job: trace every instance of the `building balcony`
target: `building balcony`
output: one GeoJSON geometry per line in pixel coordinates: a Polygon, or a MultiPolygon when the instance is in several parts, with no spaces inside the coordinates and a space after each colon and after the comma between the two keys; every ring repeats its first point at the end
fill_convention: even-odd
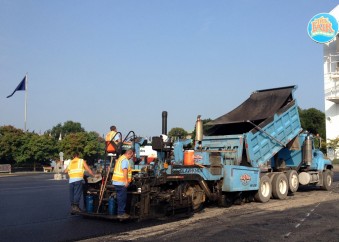
{"type": "Polygon", "coordinates": [[[339,86],[334,86],[336,87],[329,88],[325,90],[325,94],[326,100],[333,102],[337,104],[339,104],[339,86]]]}
{"type": "Polygon", "coordinates": [[[333,102],[337,104],[339,104],[339,97],[338,97],[330,96],[332,97],[327,97],[326,100],[333,102]]]}

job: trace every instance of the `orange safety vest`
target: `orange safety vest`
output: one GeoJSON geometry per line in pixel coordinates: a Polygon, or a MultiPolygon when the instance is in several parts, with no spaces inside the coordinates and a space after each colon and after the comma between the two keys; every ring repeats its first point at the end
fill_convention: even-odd
{"type": "MultiPolygon", "coordinates": [[[[123,172],[121,165],[122,165],[122,161],[125,159],[127,159],[125,155],[121,155],[116,162],[114,169],[114,172],[112,177],[112,181],[123,182],[125,182],[125,180],[123,172]]],[[[131,182],[132,180],[132,171],[129,161],[128,163],[128,182],[131,182]]]]}
{"type": "Polygon", "coordinates": [[[107,141],[111,141],[114,136],[115,136],[116,132],[115,131],[111,131],[107,133],[106,136],[105,140],[107,141]]]}
{"type": "Polygon", "coordinates": [[[106,142],[106,151],[109,153],[115,153],[115,151],[116,151],[114,146],[112,145],[111,141],[114,136],[115,136],[116,132],[115,131],[111,131],[107,133],[106,136],[105,140],[106,142]]]}
{"type": "Polygon", "coordinates": [[[82,179],[84,175],[84,166],[83,159],[78,158],[74,158],[70,163],[68,167],[68,173],[70,178],[80,178],[82,179]]]}

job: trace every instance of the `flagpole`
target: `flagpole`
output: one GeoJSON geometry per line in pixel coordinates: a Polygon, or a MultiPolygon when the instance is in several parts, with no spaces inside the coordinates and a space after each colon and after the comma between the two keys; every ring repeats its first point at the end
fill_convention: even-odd
{"type": "Polygon", "coordinates": [[[25,110],[24,125],[24,132],[26,132],[27,128],[26,130],[27,116],[27,97],[28,81],[28,73],[26,73],[25,78],[25,110]]]}

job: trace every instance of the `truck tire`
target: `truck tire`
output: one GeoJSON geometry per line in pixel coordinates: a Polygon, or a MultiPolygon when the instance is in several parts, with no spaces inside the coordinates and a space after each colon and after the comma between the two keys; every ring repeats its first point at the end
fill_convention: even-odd
{"type": "Polygon", "coordinates": [[[202,209],[202,206],[205,200],[205,194],[201,187],[198,185],[190,185],[187,189],[186,194],[187,196],[191,196],[192,198],[192,207],[194,211],[198,211],[202,209]]]}
{"type": "Polygon", "coordinates": [[[272,194],[272,187],[270,178],[266,175],[265,175],[260,178],[259,189],[256,193],[254,197],[255,201],[259,202],[264,203],[269,201],[272,194]]]}
{"type": "Polygon", "coordinates": [[[329,191],[331,188],[333,180],[333,172],[330,170],[325,170],[323,173],[323,186],[321,187],[324,191],[325,190],[329,191]]]}
{"type": "Polygon", "coordinates": [[[293,170],[288,170],[290,171],[287,171],[286,175],[288,180],[289,190],[289,191],[293,193],[297,191],[299,187],[299,179],[297,171],[293,170]]]}
{"type": "Polygon", "coordinates": [[[275,175],[272,180],[272,194],[275,199],[281,199],[279,200],[286,199],[288,192],[288,181],[286,175],[283,173],[279,173],[275,175]]]}
{"type": "Polygon", "coordinates": [[[232,199],[229,198],[226,194],[222,194],[219,199],[218,201],[218,205],[221,207],[231,207],[232,205],[232,199]]]}

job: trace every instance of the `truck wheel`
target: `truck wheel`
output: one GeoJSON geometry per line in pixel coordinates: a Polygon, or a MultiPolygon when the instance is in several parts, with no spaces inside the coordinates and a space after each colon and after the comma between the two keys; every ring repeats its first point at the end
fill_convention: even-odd
{"type": "Polygon", "coordinates": [[[270,179],[268,176],[265,175],[260,178],[259,190],[256,193],[254,197],[255,201],[259,202],[264,203],[269,201],[272,193],[272,187],[270,179]]]}
{"type": "Polygon", "coordinates": [[[287,178],[284,173],[279,173],[274,176],[272,182],[272,194],[274,198],[279,199],[284,199],[287,197],[288,191],[288,182],[287,178]]]}
{"type": "Polygon", "coordinates": [[[199,185],[195,185],[195,186],[192,185],[188,187],[186,193],[187,196],[191,196],[192,198],[192,206],[194,211],[197,211],[201,209],[202,207],[202,205],[205,200],[205,194],[204,192],[199,185]]]}
{"type": "Polygon", "coordinates": [[[218,201],[218,205],[221,207],[231,207],[232,205],[232,199],[229,198],[226,194],[222,194],[219,199],[218,201]]]}
{"type": "Polygon", "coordinates": [[[327,191],[331,189],[332,184],[333,180],[333,174],[331,170],[325,170],[323,173],[323,186],[321,187],[323,190],[327,190],[327,191]]]}
{"type": "Polygon", "coordinates": [[[289,172],[288,170],[286,174],[288,181],[289,187],[289,191],[293,193],[297,191],[299,187],[299,180],[297,171],[293,170],[289,170],[289,172]]]}

